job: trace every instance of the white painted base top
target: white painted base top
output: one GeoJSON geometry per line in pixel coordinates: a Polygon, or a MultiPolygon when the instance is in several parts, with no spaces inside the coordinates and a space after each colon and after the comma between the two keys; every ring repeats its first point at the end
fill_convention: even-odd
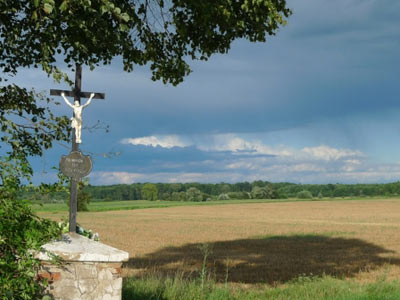
{"type": "MultiPolygon", "coordinates": [[[[62,236],[62,239],[57,241],[46,244],[41,247],[67,261],[103,262],[122,262],[127,261],[129,257],[129,253],[95,241],[74,233],[69,233],[62,236]]],[[[43,250],[35,255],[36,258],[43,261],[50,261],[51,257],[43,250]]]]}

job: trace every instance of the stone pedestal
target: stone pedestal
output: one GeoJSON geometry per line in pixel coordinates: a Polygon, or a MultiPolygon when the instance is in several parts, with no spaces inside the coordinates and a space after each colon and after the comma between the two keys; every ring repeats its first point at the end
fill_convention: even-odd
{"type": "Polygon", "coordinates": [[[122,263],[128,260],[129,256],[128,253],[92,240],[77,234],[71,233],[63,236],[62,240],[50,243],[43,246],[44,249],[62,258],[64,261],[63,265],[58,266],[51,263],[51,258],[44,252],[40,252],[35,256],[43,262],[38,276],[48,278],[49,282],[47,293],[57,300],[101,300],[121,300],[122,282],[121,271],[122,263]]]}

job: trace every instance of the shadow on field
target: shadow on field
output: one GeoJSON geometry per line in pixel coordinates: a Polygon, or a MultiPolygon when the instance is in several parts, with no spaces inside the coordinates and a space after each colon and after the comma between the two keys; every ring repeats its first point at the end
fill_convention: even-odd
{"type": "MultiPolygon", "coordinates": [[[[300,236],[283,236],[215,242],[207,245],[210,252],[207,259],[207,272],[219,282],[262,283],[283,283],[303,275],[307,276],[324,274],[339,277],[351,277],[361,271],[373,270],[385,264],[400,265],[400,260],[381,257],[395,252],[358,239],[335,238],[317,235],[302,235],[300,236]]],[[[191,277],[198,277],[201,269],[204,256],[201,244],[190,244],[180,247],[168,247],[142,257],[131,258],[127,264],[127,268],[133,270],[134,275],[139,277],[149,275],[160,274],[164,276],[180,274],[191,277]]]]}

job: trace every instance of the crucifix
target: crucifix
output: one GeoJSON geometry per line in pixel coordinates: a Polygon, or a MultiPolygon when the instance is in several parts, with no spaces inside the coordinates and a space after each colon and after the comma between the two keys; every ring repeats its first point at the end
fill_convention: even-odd
{"type": "Polygon", "coordinates": [[[75,76],[75,86],[72,91],[66,90],[60,90],[50,89],[50,95],[55,96],[62,96],[64,100],[73,110],[73,116],[71,119],[71,126],[74,130],[72,132],[72,150],[68,156],[63,156],[60,161],[60,168],[63,174],[71,178],[70,195],[69,220],[69,232],[76,232],[77,200],[77,187],[79,181],[90,173],[92,167],[92,163],[90,157],[82,154],[79,149],[79,145],[81,142],[82,116],[82,110],[89,105],[92,99],[104,99],[105,97],[104,93],[81,92],[82,70],[81,65],[76,65],[75,76]],[[85,105],[81,105],[81,98],[89,98],[85,105]],[[71,104],[66,97],[74,97],[74,104],[71,104]]]}

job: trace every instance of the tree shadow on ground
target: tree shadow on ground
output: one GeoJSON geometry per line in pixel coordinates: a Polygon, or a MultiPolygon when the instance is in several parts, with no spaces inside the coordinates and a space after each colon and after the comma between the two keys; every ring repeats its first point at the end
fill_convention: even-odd
{"type": "MultiPolygon", "coordinates": [[[[217,282],[264,283],[274,284],[287,282],[300,276],[320,276],[324,274],[337,277],[352,277],[360,272],[374,270],[386,264],[400,265],[400,258],[390,258],[395,252],[359,239],[334,238],[320,235],[296,235],[294,236],[280,236],[229,241],[214,242],[207,245],[210,252],[207,258],[207,267],[208,273],[213,275],[217,282]]],[[[131,258],[125,266],[128,270],[132,270],[134,275],[138,277],[157,274],[163,276],[171,276],[179,274],[190,277],[197,277],[201,269],[204,257],[204,249],[201,251],[203,244],[188,244],[181,247],[168,247],[142,257],[131,258]]]]}

